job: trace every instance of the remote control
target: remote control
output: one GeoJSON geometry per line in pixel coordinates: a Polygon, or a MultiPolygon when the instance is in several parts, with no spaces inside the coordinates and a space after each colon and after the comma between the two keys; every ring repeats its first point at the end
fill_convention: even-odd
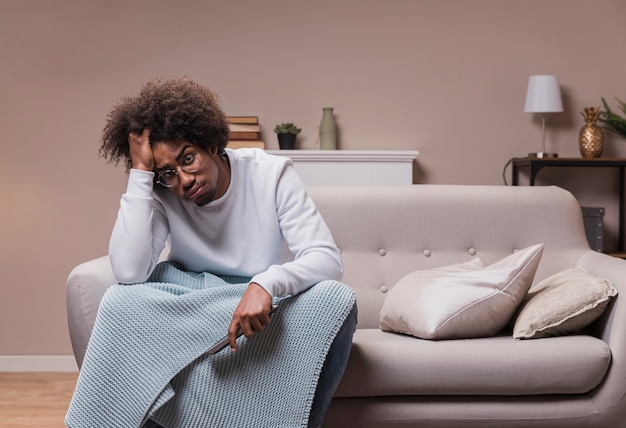
{"type": "MultiPolygon", "coordinates": [[[[226,347],[229,343],[229,339],[227,334],[213,345],[206,351],[206,354],[214,354],[220,351],[226,347]]],[[[272,306],[272,307],[268,314],[271,316],[278,306],[272,306]]],[[[244,333],[239,328],[236,336],[238,338],[244,333]]]]}

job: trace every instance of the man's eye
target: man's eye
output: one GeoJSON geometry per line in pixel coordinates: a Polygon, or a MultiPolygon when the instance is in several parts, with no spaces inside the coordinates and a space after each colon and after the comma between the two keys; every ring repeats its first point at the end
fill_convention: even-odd
{"type": "Polygon", "coordinates": [[[166,170],[161,173],[161,176],[166,180],[172,179],[176,174],[175,171],[171,170],[166,170]]]}
{"type": "Polygon", "coordinates": [[[182,163],[184,166],[191,164],[195,159],[195,155],[192,153],[188,153],[190,154],[186,154],[183,158],[182,163]]]}

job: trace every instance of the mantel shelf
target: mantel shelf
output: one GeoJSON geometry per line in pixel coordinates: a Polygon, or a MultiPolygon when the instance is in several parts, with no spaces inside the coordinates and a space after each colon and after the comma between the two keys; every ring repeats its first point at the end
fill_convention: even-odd
{"type": "Polygon", "coordinates": [[[379,150],[266,150],[270,154],[287,156],[295,161],[304,162],[409,162],[415,160],[420,152],[415,150],[411,151],[379,150]]]}
{"type": "Polygon", "coordinates": [[[343,185],[352,186],[385,185],[409,185],[413,183],[413,167],[419,151],[369,150],[267,150],[269,154],[284,156],[291,158],[296,169],[306,185],[311,186],[343,185]]]}

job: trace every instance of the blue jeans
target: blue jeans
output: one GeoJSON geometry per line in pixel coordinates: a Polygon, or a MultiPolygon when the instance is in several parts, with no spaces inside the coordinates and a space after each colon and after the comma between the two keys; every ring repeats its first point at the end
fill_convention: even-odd
{"type": "Polygon", "coordinates": [[[330,348],[323,366],[320,375],[310,414],[308,428],[316,428],[322,425],[326,412],[330,406],[333,395],[343,375],[349,356],[352,343],[352,339],[357,323],[357,306],[355,304],[335,338],[330,348]]]}

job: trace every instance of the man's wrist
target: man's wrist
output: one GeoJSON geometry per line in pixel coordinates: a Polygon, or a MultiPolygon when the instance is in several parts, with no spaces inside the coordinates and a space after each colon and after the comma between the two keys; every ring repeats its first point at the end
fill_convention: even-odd
{"type": "Polygon", "coordinates": [[[126,194],[136,196],[147,198],[151,198],[152,194],[155,172],[140,170],[132,168],[129,173],[129,178],[127,186],[126,194]]]}
{"type": "Polygon", "coordinates": [[[249,281],[248,287],[253,287],[258,288],[266,292],[270,298],[271,299],[273,299],[273,296],[271,292],[266,288],[262,285],[257,282],[253,281],[251,281],[250,283],[249,281]]]}

